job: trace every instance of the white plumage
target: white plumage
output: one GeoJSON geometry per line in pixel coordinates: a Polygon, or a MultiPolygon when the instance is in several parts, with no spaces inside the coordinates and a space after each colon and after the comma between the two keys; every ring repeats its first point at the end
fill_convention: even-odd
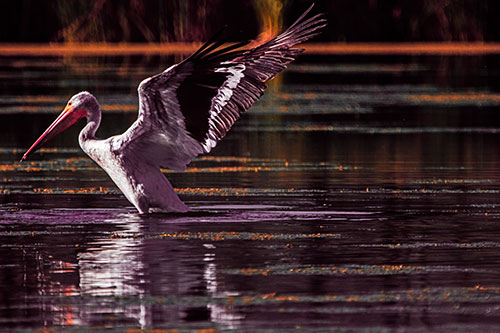
{"type": "Polygon", "coordinates": [[[265,82],[281,71],[303,50],[292,47],[315,36],[326,23],[321,14],[305,19],[312,6],[292,26],[275,38],[251,50],[237,50],[248,43],[243,42],[224,47],[225,40],[215,36],[192,55],[180,63],[172,66],[161,73],[145,79],[138,85],[139,114],[137,119],[127,131],[120,135],[103,140],[95,137],[101,118],[101,110],[96,98],[88,92],[82,92],[72,97],[61,114],[24,155],[23,159],[84,116],[88,119],[79,136],[79,142],[83,151],[108,173],[110,177],[141,214],[157,210],[164,211],[184,212],[189,209],[179,198],[160,168],[168,168],[182,172],[196,155],[209,152],[248,108],[261,96],[266,87],[265,82]]]}

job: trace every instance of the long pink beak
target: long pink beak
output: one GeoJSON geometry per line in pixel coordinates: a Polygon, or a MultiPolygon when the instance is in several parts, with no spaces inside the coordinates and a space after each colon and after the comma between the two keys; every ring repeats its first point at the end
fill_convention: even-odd
{"type": "Polygon", "coordinates": [[[62,112],[56,119],[44,132],[28,150],[23,156],[21,160],[25,160],[30,154],[36,151],[40,148],[47,142],[54,138],[59,134],[63,132],[78,121],[80,119],[87,116],[87,111],[83,109],[74,109],[69,103],[62,112]]]}

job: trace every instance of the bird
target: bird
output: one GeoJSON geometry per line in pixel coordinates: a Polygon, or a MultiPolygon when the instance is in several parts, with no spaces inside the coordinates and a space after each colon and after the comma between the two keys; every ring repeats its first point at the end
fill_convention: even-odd
{"type": "Polygon", "coordinates": [[[263,95],[267,82],[279,73],[304,50],[295,46],[319,34],[327,23],[322,13],[306,18],[314,5],[313,3],[294,23],[278,36],[250,49],[243,49],[251,41],[245,41],[229,43],[223,32],[217,33],[187,58],[160,73],[144,79],[138,86],[138,118],[123,134],[104,139],[96,138],[96,132],[101,122],[101,110],[98,100],[89,92],[83,91],[70,98],[62,112],[25,153],[22,157],[22,161],[52,139],[84,117],[88,121],[78,136],[80,148],[103,169],[140,214],[159,212],[186,212],[191,209],[180,199],[161,168],[183,171],[196,156],[210,152],[226,134],[237,120],[263,95]]]}

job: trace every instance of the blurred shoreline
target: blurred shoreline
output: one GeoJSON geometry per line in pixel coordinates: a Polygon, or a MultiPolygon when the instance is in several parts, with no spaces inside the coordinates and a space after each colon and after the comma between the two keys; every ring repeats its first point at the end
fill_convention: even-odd
{"type": "MultiPolygon", "coordinates": [[[[80,55],[84,56],[99,55],[129,55],[160,54],[181,55],[193,53],[202,43],[171,42],[173,43],[39,43],[0,43],[0,56],[32,55],[36,56],[45,55],[80,55]]],[[[330,54],[334,55],[359,54],[370,54],[377,55],[389,54],[412,55],[467,55],[500,54],[500,43],[470,42],[407,42],[403,43],[311,43],[298,46],[304,48],[308,54],[330,54]]],[[[248,47],[252,47],[259,44],[252,44],[248,47]]]]}

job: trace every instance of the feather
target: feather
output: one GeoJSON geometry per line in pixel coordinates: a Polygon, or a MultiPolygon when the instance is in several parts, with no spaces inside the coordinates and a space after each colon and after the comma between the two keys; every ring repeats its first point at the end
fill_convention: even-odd
{"type": "Polygon", "coordinates": [[[188,58],[164,71],[142,81],[138,89],[140,106],[138,119],[125,133],[115,139],[115,145],[123,148],[123,154],[132,153],[140,155],[147,164],[181,170],[198,154],[207,153],[223,138],[233,125],[262,95],[266,87],[265,82],[280,72],[304,50],[292,47],[317,35],[326,24],[321,14],[306,18],[313,7],[312,5],[287,29],[283,33],[261,45],[249,50],[237,50],[248,44],[247,40],[223,47],[229,38],[224,36],[224,29],[217,33],[188,58]]]}

